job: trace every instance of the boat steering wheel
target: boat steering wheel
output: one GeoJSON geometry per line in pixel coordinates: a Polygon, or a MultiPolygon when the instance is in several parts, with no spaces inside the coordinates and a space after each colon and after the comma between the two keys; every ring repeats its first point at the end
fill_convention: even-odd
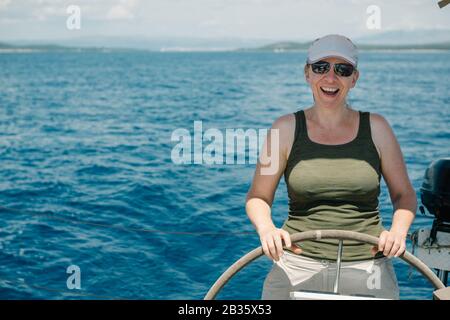
{"type": "MultiPolygon", "coordinates": [[[[340,256],[342,248],[342,240],[353,240],[377,246],[379,238],[361,233],[351,231],[337,230],[317,230],[313,231],[308,231],[292,234],[290,235],[292,243],[308,240],[335,239],[341,240],[340,241],[338,256],[338,269],[340,264],[340,256]]],[[[264,254],[262,247],[259,246],[243,256],[228,268],[216,281],[205,296],[203,300],[210,300],[214,299],[227,282],[236,274],[246,266],[264,254]]],[[[436,290],[445,288],[445,286],[429,267],[416,257],[407,251],[406,251],[398,258],[400,258],[410,265],[416,268],[433,286],[436,290]]]]}

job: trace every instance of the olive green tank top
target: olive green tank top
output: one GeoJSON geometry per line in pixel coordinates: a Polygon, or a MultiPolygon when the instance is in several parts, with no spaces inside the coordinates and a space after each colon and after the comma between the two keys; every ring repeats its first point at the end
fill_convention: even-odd
{"type": "MultiPolygon", "coordinates": [[[[327,145],[314,142],[308,138],[305,114],[302,109],[294,113],[296,121],[295,136],[284,174],[287,187],[289,202],[289,214],[282,228],[290,233],[322,229],[337,229],[354,231],[369,234],[378,237],[383,230],[378,207],[378,198],[380,191],[380,159],[371,136],[369,112],[359,112],[359,126],[356,138],[348,143],[336,145],[327,145]]],[[[331,260],[335,260],[337,256],[338,240],[330,239],[323,239],[319,241],[305,241],[297,243],[303,250],[302,255],[313,258],[331,260]]],[[[365,260],[374,258],[370,252],[372,245],[346,240],[344,243],[342,261],[349,261],[365,260]]],[[[380,251],[375,258],[384,257],[380,251]]]]}

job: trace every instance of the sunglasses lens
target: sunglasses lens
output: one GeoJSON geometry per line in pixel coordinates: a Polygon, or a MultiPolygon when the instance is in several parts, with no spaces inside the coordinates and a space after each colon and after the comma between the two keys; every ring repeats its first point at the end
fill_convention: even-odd
{"type": "Polygon", "coordinates": [[[354,68],[352,65],[343,63],[338,63],[340,64],[335,64],[335,68],[334,69],[336,74],[343,77],[347,77],[351,75],[353,73],[354,69],[354,68]]]}
{"type": "Polygon", "coordinates": [[[329,71],[330,67],[330,65],[328,62],[324,61],[321,61],[311,64],[312,70],[314,73],[319,74],[323,74],[329,71]]]}

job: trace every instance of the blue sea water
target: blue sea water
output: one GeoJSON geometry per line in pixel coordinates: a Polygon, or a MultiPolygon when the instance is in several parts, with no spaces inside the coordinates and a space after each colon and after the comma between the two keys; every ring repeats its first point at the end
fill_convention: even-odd
{"type": "MultiPolygon", "coordinates": [[[[311,94],[302,76],[305,53],[157,53],[131,52],[38,53],[0,54],[0,299],[90,299],[113,298],[142,299],[201,299],[220,274],[239,257],[259,245],[259,240],[245,213],[245,198],[254,170],[254,163],[228,165],[174,164],[171,159],[173,130],[184,128],[193,133],[193,122],[202,120],[204,129],[209,128],[268,128],[277,117],[312,105],[311,94]],[[81,269],[81,289],[68,290],[66,269],[73,264],[81,269]]],[[[411,180],[418,195],[425,169],[433,160],[450,156],[450,52],[362,52],[360,60],[360,79],[349,100],[355,109],[380,113],[391,123],[402,148],[411,180]]],[[[261,258],[242,271],[225,286],[219,297],[227,299],[259,299],[264,279],[272,264],[267,258],[261,258]]],[[[408,276],[409,266],[397,259],[395,265],[403,299],[431,298],[432,287],[416,272],[408,276]]],[[[280,226],[287,215],[287,194],[283,179],[277,190],[272,212],[276,224],[280,226]]],[[[391,224],[392,207],[384,182],[380,199],[380,209],[385,227],[391,224]]],[[[431,219],[418,214],[411,230],[431,225],[431,219]]]]}

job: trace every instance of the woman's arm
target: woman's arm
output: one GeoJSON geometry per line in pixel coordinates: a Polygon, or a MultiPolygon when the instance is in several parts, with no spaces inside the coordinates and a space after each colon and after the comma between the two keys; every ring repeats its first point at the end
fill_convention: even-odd
{"type": "Polygon", "coordinates": [[[295,127],[295,117],[292,113],[281,117],[275,121],[268,133],[258,160],[251,187],[247,194],[246,201],[246,213],[254,226],[259,236],[265,254],[276,262],[283,253],[282,241],[296,253],[301,253],[300,248],[291,244],[289,232],[278,228],[274,224],[271,215],[271,208],[274,198],[275,192],[286,166],[288,150],[292,144],[295,127]],[[272,140],[274,137],[277,141],[272,140]]]}
{"type": "Polygon", "coordinates": [[[415,217],[417,206],[417,200],[415,192],[407,174],[406,166],[403,157],[399,144],[392,129],[384,117],[376,114],[371,114],[371,120],[372,136],[381,158],[381,171],[387,185],[394,210],[393,218],[391,227],[389,231],[384,231],[380,236],[378,247],[374,248],[374,252],[378,251],[382,251],[385,256],[392,257],[398,257],[406,250],[406,239],[408,231],[415,217]]]}

